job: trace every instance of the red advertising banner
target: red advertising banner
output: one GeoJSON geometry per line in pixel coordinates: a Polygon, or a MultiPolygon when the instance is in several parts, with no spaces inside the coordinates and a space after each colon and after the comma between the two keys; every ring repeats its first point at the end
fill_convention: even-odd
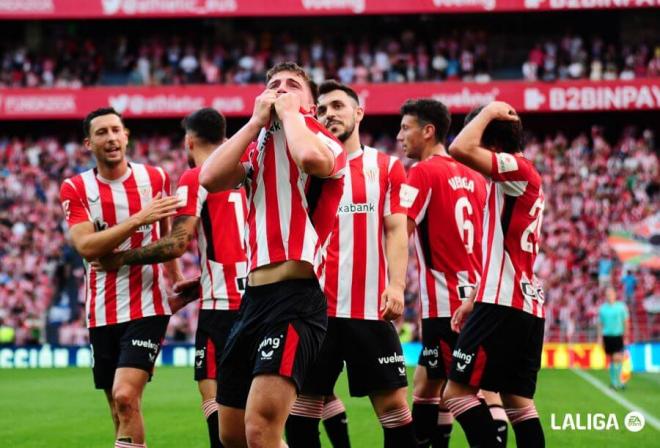
{"type": "MultiPolygon", "coordinates": [[[[601,82],[579,81],[551,83],[533,83],[521,81],[506,81],[483,84],[455,82],[353,85],[369,115],[387,115],[398,114],[401,104],[410,98],[431,97],[443,102],[455,113],[464,113],[476,106],[495,100],[506,101],[520,112],[561,112],[654,110],[660,109],[660,77],[636,80],[601,82]]],[[[264,87],[259,85],[235,86],[202,85],[198,86],[145,87],[94,87],[75,90],[59,89],[0,89],[0,120],[43,119],[75,119],[84,117],[89,110],[110,105],[128,118],[176,118],[202,107],[214,107],[227,116],[250,116],[254,100],[264,87]]]]}
{"type": "Polygon", "coordinates": [[[660,0],[414,0],[210,0],[8,0],[0,0],[0,19],[44,19],[91,18],[206,17],[334,15],[387,14],[452,13],[507,11],[536,11],[598,9],[653,8],[660,6],[660,0]]]}

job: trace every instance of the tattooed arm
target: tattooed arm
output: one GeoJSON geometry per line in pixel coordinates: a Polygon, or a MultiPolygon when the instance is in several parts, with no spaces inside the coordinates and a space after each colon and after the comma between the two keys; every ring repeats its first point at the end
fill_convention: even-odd
{"type": "MultiPolygon", "coordinates": [[[[180,265],[178,257],[164,262],[163,263],[164,270],[166,275],[172,283],[173,285],[179,282],[184,280],[180,265]]],[[[173,225],[173,218],[164,218],[159,222],[160,228],[160,232],[161,238],[166,238],[170,236],[173,225]]]]}
{"type": "Polygon", "coordinates": [[[199,218],[187,215],[183,215],[175,217],[171,233],[156,241],[146,246],[126,251],[117,252],[101,258],[93,264],[97,267],[107,271],[111,270],[115,270],[124,265],[140,265],[162,263],[174,260],[184,254],[188,245],[193,238],[199,218]]]}

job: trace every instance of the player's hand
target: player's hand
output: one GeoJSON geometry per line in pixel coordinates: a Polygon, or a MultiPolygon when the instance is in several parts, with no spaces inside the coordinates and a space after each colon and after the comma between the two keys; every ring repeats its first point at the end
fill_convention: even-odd
{"type": "Polygon", "coordinates": [[[471,300],[465,300],[461,305],[454,313],[451,319],[450,323],[452,331],[459,333],[461,330],[467,318],[473,310],[474,304],[471,300]]]}
{"type": "Polygon", "coordinates": [[[254,124],[260,128],[266,126],[270,118],[277,95],[276,90],[270,89],[265,89],[260,95],[256,97],[252,116],[250,119],[254,124]]]}
{"type": "Polygon", "coordinates": [[[173,291],[177,294],[181,295],[183,294],[188,295],[196,289],[200,288],[200,276],[197,276],[191,279],[184,279],[175,283],[173,286],[173,291]]]}
{"type": "Polygon", "coordinates": [[[519,118],[514,108],[505,102],[499,101],[493,101],[486,106],[483,110],[484,113],[487,113],[491,120],[519,121],[519,118]]]}
{"type": "Polygon", "coordinates": [[[275,104],[275,109],[278,116],[281,120],[287,113],[298,113],[300,109],[301,105],[300,97],[296,94],[292,93],[283,93],[276,99],[275,104]]]}
{"type": "Polygon", "coordinates": [[[123,264],[121,260],[121,253],[113,253],[108,255],[104,256],[92,261],[90,264],[96,271],[114,271],[119,269],[123,264]]]}
{"type": "Polygon", "coordinates": [[[176,196],[160,197],[163,195],[159,192],[153,199],[151,203],[133,216],[139,226],[150,225],[166,217],[172,216],[176,214],[176,209],[181,206],[179,200],[176,196]]]}
{"type": "Polygon", "coordinates": [[[382,318],[389,321],[399,318],[402,314],[404,309],[404,292],[402,288],[398,288],[391,285],[388,285],[383,292],[381,296],[381,306],[380,310],[382,318]]]}
{"type": "Polygon", "coordinates": [[[179,281],[174,284],[173,289],[175,295],[168,298],[168,303],[173,314],[188,304],[198,299],[201,295],[201,291],[200,276],[195,277],[195,278],[179,281]]]}

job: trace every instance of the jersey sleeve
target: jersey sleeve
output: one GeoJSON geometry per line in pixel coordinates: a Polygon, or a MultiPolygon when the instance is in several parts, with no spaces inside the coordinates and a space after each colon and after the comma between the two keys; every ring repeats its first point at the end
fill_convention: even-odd
{"type": "Polygon", "coordinates": [[[507,153],[492,153],[492,168],[491,177],[493,181],[503,184],[503,189],[504,193],[510,196],[519,196],[523,194],[529,184],[540,185],[540,178],[536,172],[531,162],[523,157],[514,155],[507,153]]]}
{"type": "Polygon", "coordinates": [[[408,208],[407,216],[418,224],[423,219],[426,213],[432,192],[428,179],[423,170],[419,165],[414,165],[410,170],[405,184],[402,185],[400,191],[401,205],[408,208]]]}
{"type": "Polygon", "coordinates": [[[305,115],[304,117],[306,125],[311,131],[317,135],[330,151],[334,158],[334,164],[331,172],[326,178],[338,178],[343,176],[344,170],[347,164],[347,160],[346,153],[343,146],[335,136],[331,133],[313,117],[305,115]]]}
{"type": "Polygon", "coordinates": [[[176,195],[179,200],[180,206],[176,212],[176,216],[193,216],[200,217],[203,204],[206,198],[207,192],[199,183],[199,169],[185,171],[179,181],[176,192],[176,195]]]}
{"type": "Polygon", "coordinates": [[[624,302],[622,305],[622,309],[623,315],[624,320],[627,320],[629,317],[629,311],[627,306],[624,302]]]}
{"type": "Polygon", "coordinates": [[[73,184],[70,180],[66,180],[61,186],[60,191],[60,200],[68,226],[71,227],[82,222],[93,222],[88,211],[73,184]]]}
{"type": "Polygon", "coordinates": [[[397,213],[407,213],[407,207],[403,206],[401,202],[401,189],[403,185],[405,185],[406,178],[405,171],[401,162],[401,161],[391,156],[391,167],[388,174],[388,182],[384,207],[384,216],[388,216],[397,213]]]}

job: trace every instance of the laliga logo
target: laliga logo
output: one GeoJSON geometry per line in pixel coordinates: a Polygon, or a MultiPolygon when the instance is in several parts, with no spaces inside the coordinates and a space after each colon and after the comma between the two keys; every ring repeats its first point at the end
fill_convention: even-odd
{"type": "Polygon", "coordinates": [[[538,110],[542,104],[546,101],[546,97],[542,94],[540,90],[535,88],[526,88],[524,94],[524,103],[525,109],[530,110],[538,110]]]}
{"type": "MultiPolygon", "coordinates": [[[[563,417],[558,419],[556,413],[550,414],[550,426],[552,430],[565,431],[605,431],[614,430],[618,431],[620,428],[619,421],[615,413],[606,414],[602,413],[589,413],[583,414],[579,413],[575,414],[567,413],[563,417]]],[[[631,432],[639,432],[645,427],[645,418],[643,414],[637,411],[630,411],[624,418],[624,425],[627,430],[631,432]]]]}

